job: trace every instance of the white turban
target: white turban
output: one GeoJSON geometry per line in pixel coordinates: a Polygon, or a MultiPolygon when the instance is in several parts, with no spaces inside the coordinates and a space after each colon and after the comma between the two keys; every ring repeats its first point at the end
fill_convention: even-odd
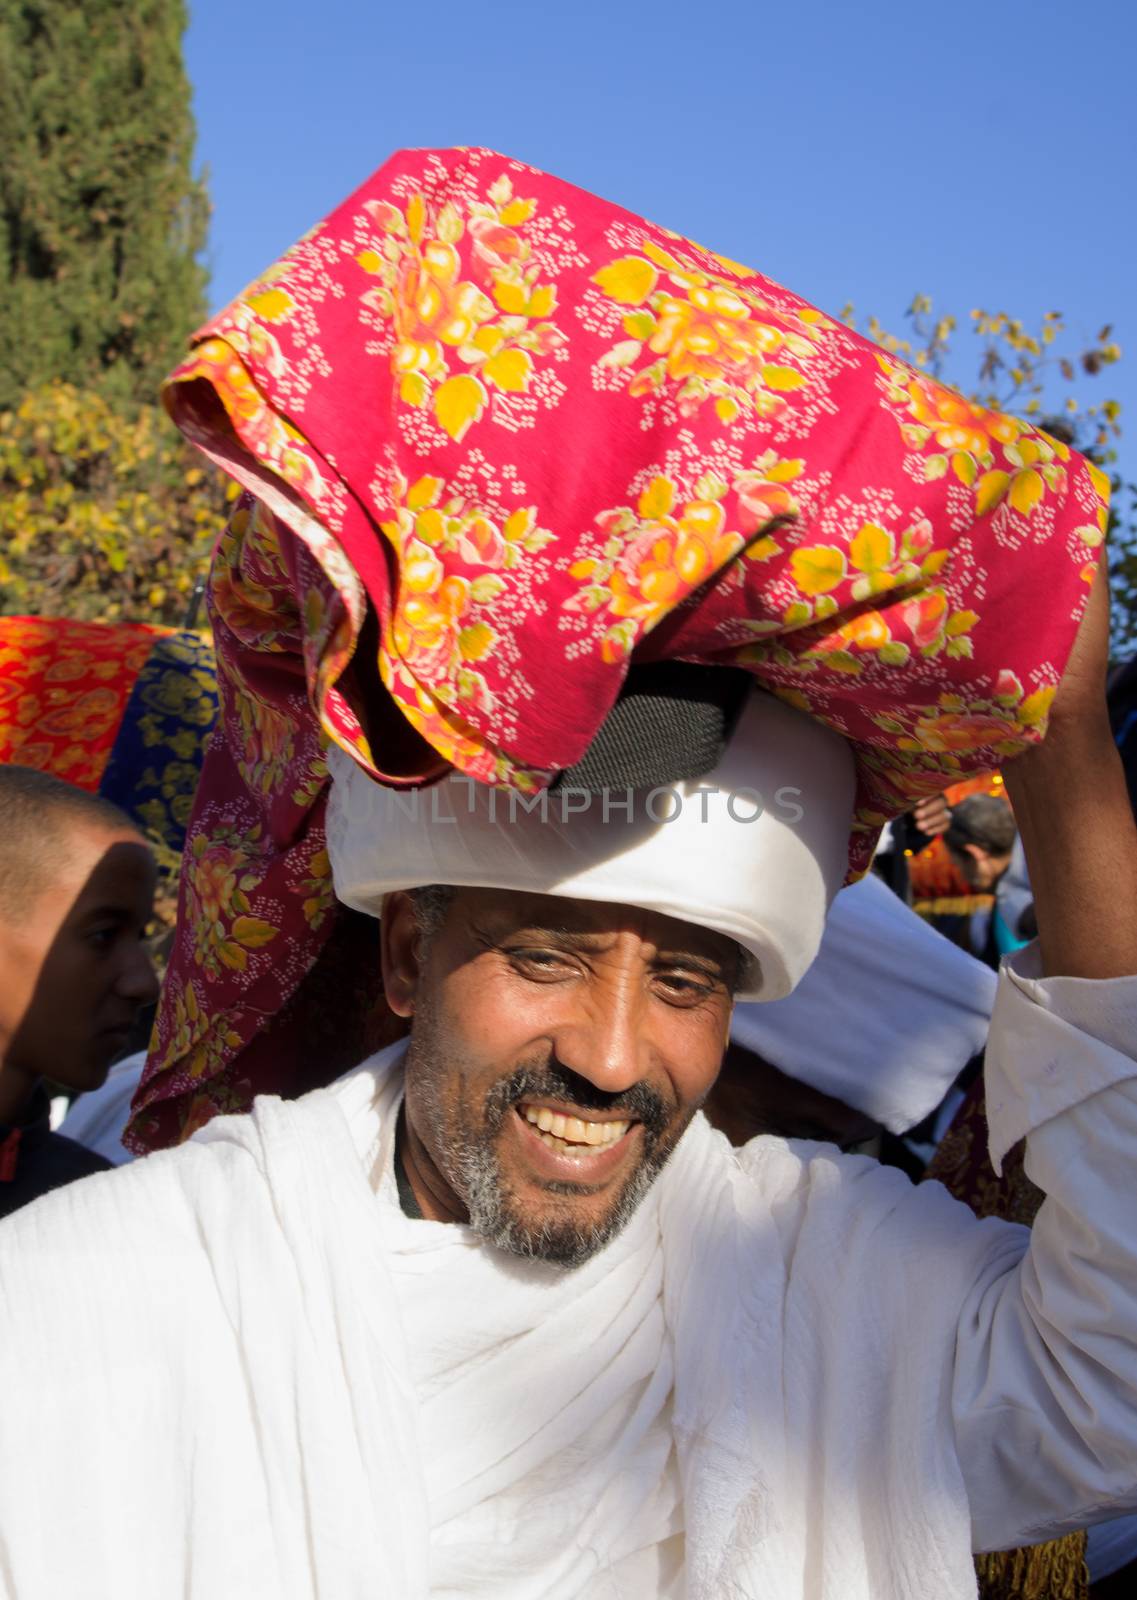
{"type": "Polygon", "coordinates": [[[400,791],[376,784],[352,759],[337,750],[328,751],[332,788],[327,820],[328,845],[337,896],[348,906],[379,916],[386,894],[434,883],[507,889],[638,907],[718,932],[737,942],[751,957],[739,994],[748,999],[777,1000],[791,992],[817,954],[829,905],[844,879],[854,794],[853,759],[845,740],[765,693],[750,693],[719,765],[703,777],[648,791],[553,790],[531,799],[454,775],[431,789],[400,791]]]}

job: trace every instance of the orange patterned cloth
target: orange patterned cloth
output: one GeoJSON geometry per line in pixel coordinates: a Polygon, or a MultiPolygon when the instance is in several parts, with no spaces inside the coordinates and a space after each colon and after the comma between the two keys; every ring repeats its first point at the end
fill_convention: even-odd
{"type": "Polygon", "coordinates": [[[860,777],[849,864],[865,868],[881,821],[966,773],[989,768],[1042,735],[1105,531],[1107,485],[1102,473],[1036,427],[970,404],[761,275],[523,164],[485,150],[401,151],[203,331],[164,396],[176,424],[248,490],[217,553],[210,592],[225,729],[208,754],[183,877],[184,916],[132,1135],[139,1146],[162,1144],[265,1087],[296,1082],[304,986],[343,917],[333,903],[323,842],[324,744],[332,739],[382,782],[430,782],[452,765],[480,780],[534,791],[582,755],[618,692],[630,660],[675,658],[748,667],[766,687],[851,738],[860,777]]]}
{"type": "Polygon", "coordinates": [[[0,761],[40,768],[87,790],[97,791],[133,686],[155,643],[167,630],[142,624],[117,625],[23,616],[0,617],[0,761]]]}

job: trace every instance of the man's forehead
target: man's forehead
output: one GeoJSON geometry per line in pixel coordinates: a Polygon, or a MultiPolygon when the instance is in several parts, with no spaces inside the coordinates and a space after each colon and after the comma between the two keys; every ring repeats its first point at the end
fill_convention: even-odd
{"type": "Polygon", "coordinates": [[[732,942],[718,932],[642,907],[524,891],[490,888],[463,888],[456,891],[456,909],[466,920],[491,927],[495,931],[530,929],[567,936],[601,938],[626,931],[632,931],[661,951],[697,953],[726,964],[735,960],[735,948],[732,942]]]}
{"type": "Polygon", "coordinates": [[[140,836],[125,830],[114,832],[91,830],[76,842],[69,877],[75,892],[75,910],[80,912],[95,904],[133,904],[141,895],[152,894],[157,870],[153,852],[140,836]]]}

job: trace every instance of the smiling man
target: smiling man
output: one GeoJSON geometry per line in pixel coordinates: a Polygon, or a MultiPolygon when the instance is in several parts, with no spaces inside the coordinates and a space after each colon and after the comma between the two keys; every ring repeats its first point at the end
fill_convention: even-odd
{"type": "Polygon", "coordinates": [[[785,996],[809,968],[844,867],[854,774],[845,741],[758,691],[724,717],[713,766],[666,753],[672,782],[613,790],[579,770],[532,807],[452,776],[422,799],[383,788],[334,750],[327,836],[338,896],[382,917],[383,984],[410,1037],[298,1102],[259,1097],[250,1116],[216,1118],[187,1145],[50,1196],[0,1228],[0,1594],[26,1600],[79,1592],[196,1600],[390,1596],[500,1599],[961,1600],[976,1593],[971,1551],[1028,1543],[1137,1507],[1137,1063],[1137,836],[1103,707],[1107,593],[1101,583],[1057,698],[1048,742],[1006,768],[1039,903],[1040,943],[1003,968],[986,1063],[994,1155],[1026,1134],[1030,1173],[1049,1195],[1033,1231],[976,1219],[942,1190],[824,1146],[760,1137],[736,1151],[699,1114],[725,1051],[733,1000],[785,996]],[[70,1506],[66,1542],[48,1537],[59,1498],[70,1506]]]}
{"type": "Polygon", "coordinates": [[[424,937],[416,899],[392,895],[383,920],[387,993],[395,1008],[414,1018],[398,1157],[421,1215],[443,1221],[465,1221],[497,1248],[574,1267],[605,1246],[632,1216],[719,1073],[741,954],[729,940],[657,914],[485,889],[461,889],[448,898],[441,927],[424,937]]]}

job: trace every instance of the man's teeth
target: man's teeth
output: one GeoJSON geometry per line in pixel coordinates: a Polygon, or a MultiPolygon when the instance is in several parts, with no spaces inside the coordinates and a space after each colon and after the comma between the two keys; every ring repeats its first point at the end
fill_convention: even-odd
{"type": "Polygon", "coordinates": [[[538,1130],[543,1142],[551,1148],[562,1150],[577,1145],[606,1147],[615,1143],[625,1135],[630,1126],[630,1121],[601,1122],[591,1121],[552,1112],[549,1108],[524,1106],[522,1112],[526,1120],[538,1130]]]}

